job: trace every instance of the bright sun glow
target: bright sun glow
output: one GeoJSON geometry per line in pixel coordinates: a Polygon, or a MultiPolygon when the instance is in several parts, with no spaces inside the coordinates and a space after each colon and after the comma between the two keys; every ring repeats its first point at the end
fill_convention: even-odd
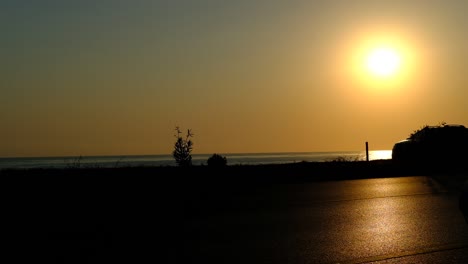
{"type": "Polygon", "coordinates": [[[352,93],[359,91],[364,91],[364,94],[370,96],[381,96],[386,95],[398,96],[403,95],[402,91],[409,92],[406,88],[411,88],[416,81],[423,80],[423,71],[425,67],[421,62],[424,57],[422,52],[424,49],[416,48],[420,46],[418,41],[410,36],[388,29],[383,29],[379,28],[378,30],[365,30],[357,33],[348,39],[343,39],[342,44],[335,49],[342,53],[344,58],[338,57],[333,61],[343,60],[343,67],[339,67],[343,75],[342,81],[346,81],[342,87],[351,86],[358,89],[348,89],[352,93]]]}
{"type": "Polygon", "coordinates": [[[366,59],[366,66],[370,73],[377,77],[389,77],[395,75],[398,71],[400,67],[401,61],[400,55],[394,50],[390,48],[376,48],[369,53],[366,59]]]}

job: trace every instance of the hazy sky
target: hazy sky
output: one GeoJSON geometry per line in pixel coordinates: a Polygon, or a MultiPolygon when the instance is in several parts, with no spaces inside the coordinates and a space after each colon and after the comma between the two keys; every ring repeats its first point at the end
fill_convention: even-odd
{"type": "Polygon", "coordinates": [[[19,156],[170,154],[173,147],[175,125],[194,131],[194,153],[293,152],[363,150],[367,140],[371,150],[391,149],[395,142],[405,138],[415,129],[444,122],[468,125],[468,1],[443,0],[437,1],[349,1],[260,1],[170,0],[166,1],[80,0],[0,0],[0,157],[19,156]],[[392,78],[376,79],[363,69],[362,62],[369,51],[380,45],[393,47],[401,57],[401,67],[392,78]]]}

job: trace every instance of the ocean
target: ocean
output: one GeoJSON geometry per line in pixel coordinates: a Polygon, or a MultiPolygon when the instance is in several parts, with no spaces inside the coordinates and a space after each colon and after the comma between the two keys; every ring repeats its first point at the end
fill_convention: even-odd
{"type": "MultiPolygon", "coordinates": [[[[176,164],[172,155],[142,155],[140,156],[92,156],[70,157],[48,157],[26,158],[0,158],[0,169],[18,169],[41,168],[75,168],[79,167],[96,168],[107,167],[105,168],[120,167],[161,166],[175,166],[176,164]]],[[[292,163],[305,161],[310,162],[325,162],[339,159],[351,161],[360,160],[365,160],[365,151],[346,151],[342,152],[310,152],[288,153],[266,153],[226,154],[218,153],[227,158],[228,165],[248,165],[271,164],[292,163]]],[[[392,150],[374,150],[369,152],[369,160],[374,160],[391,159],[392,150]]],[[[208,158],[213,154],[192,154],[192,163],[195,165],[206,165],[208,158]]]]}

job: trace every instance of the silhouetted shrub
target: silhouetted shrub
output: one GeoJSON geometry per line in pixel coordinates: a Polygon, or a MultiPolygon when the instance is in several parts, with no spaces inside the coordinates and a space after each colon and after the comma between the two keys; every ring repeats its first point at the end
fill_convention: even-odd
{"type": "Polygon", "coordinates": [[[221,155],[214,153],[207,161],[208,166],[213,167],[223,167],[227,165],[227,161],[226,157],[222,157],[221,155]]]}
{"type": "Polygon", "coordinates": [[[189,128],[187,131],[187,134],[184,140],[181,136],[182,133],[178,127],[175,128],[177,135],[174,136],[178,139],[176,140],[174,147],[173,156],[178,166],[184,167],[191,166],[192,164],[192,159],[191,152],[193,148],[193,142],[189,139],[194,136],[189,128]]]}
{"type": "Polygon", "coordinates": [[[449,165],[453,166],[457,165],[466,164],[467,155],[464,151],[468,146],[468,128],[462,125],[453,124],[449,125],[442,121],[439,125],[433,126],[426,125],[416,130],[406,139],[395,143],[392,150],[392,160],[396,162],[409,164],[410,163],[417,163],[426,167],[433,167],[439,165],[449,165]]]}
{"type": "Polygon", "coordinates": [[[363,160],[360,156],[356,155],[358,156],[339,156],[328,160],[326,161],[333,162],[358,162],[363,160]]]}
{"type": "Polygon", "coordinates": [[[67,168],[72,169],[78,169],[82,167],[82,163],[83,157],[81,155],[78,157],[74,158],[71,160],[65,160],[66,166],[67,168]]]}

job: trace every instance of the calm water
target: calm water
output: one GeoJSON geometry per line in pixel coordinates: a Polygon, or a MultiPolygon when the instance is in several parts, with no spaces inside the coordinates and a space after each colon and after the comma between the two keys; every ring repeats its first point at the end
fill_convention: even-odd
{"type": "MultiPolygon", "coordinates": [[[[52,168],[83,167],[108,167],[143,166],[171,166],[176,165],[172,155],[148,155],[146,156],[103,156],[93,157],[89,156],[79,157],[55,157],[33,158],[0,158],[0,169],[11,168],[52,168]]],[[[220,154],[226,157],[229,165],[237,165],[241,164],[245,165],[268,164],[291,163],[304,161],[313,162],[325,162],[340,158],[347,160],[365,160],[365,151],[349,151],[345,152],[317,152],[295,153],[264,153],[242,154],[220,154]]],[[[369,151],[369,160],[391,159],[391,150],[378,150],[374,151],[369,151]]],[[[193,154],[192,159],[194,165],[207,164],[207,159],[213,154],[193,154]]]]}

